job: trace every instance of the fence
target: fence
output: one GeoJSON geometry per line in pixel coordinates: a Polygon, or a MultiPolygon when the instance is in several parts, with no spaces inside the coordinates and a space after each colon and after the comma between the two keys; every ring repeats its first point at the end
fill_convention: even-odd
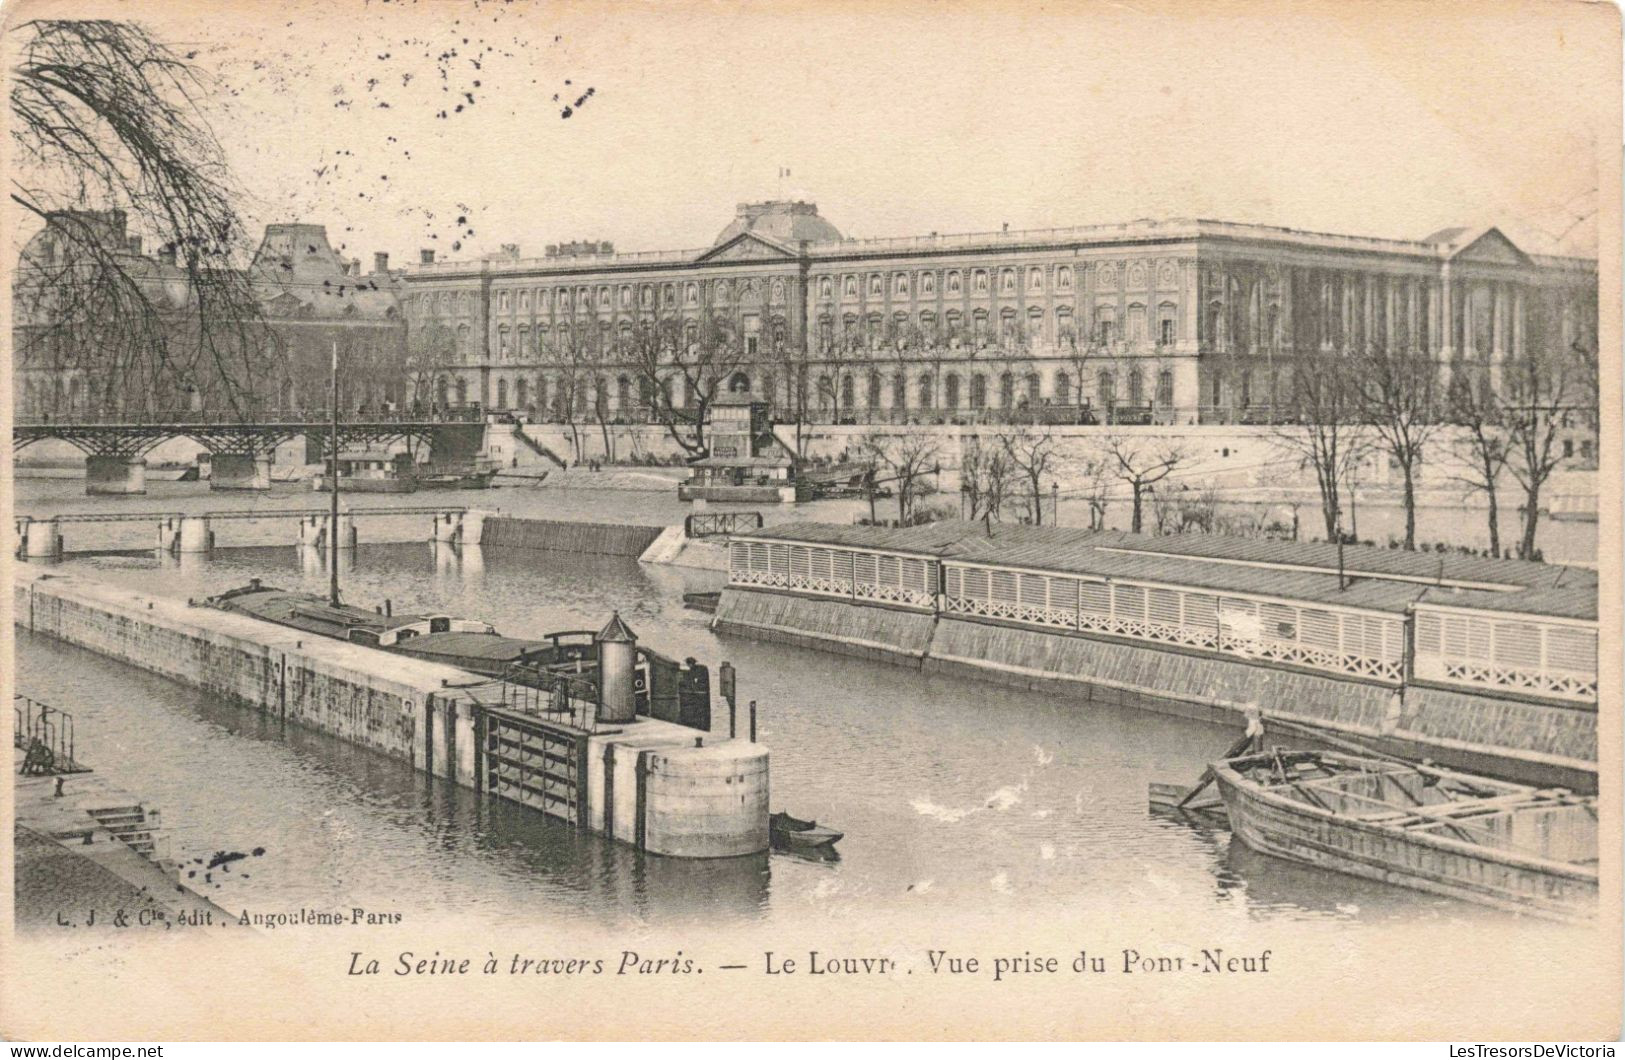
{"type": "Polygon", "coordinates": [[[1174,586],[1005,570],[950,562],[946,564],[943,612],[1133,639],[1335,672],[1346,676],[1397,684],[1403,679],[1403,620],[1397,616],[1339,608],[1315,607],[1289,601],[1217,593],[1174,586]]]}
{"type": "Polygon", "coordinates": [[[1528,616],[1477,614],[1418,604],[1415,613],[1415,645],[1413,667],[1416,678],[1494,691],[1524,693],[1594,704],[1598,696],[1596,627],[1586,623],[1528,616]]]}
{"type": "Polygon", "coordinates": [[[707,512],[689,514],[684,521],[685,536],[692,538],[735,534],[760,529],[764,525],[762,513],[755,511],[707,512]]]}
{"type": "Polygon", "coordinates": [[[22,770],[25,775],[51,775],[89,771],[76,762],[74,723],[72,715],[20,694],[14,694],[14,747],[26,751],[22,770]]]}
{"type": "Polygon", "coordinates": [[[933,611],[939,567],[937,561],[895,554],[790,544],[734,541],[730,548],[729,584],[767,587],[933,611]]]}

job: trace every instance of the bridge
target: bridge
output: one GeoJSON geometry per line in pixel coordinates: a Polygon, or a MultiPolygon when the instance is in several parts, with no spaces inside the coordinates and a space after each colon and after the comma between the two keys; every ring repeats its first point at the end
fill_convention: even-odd
{"type": "MultiPolygon", "coordinates": [[[[86,453],[86,494],[145,494],[146,454],[161,443],[176,438],[191,438],[211,453],[211,488],[221,490],[268,490],[271,486],[271,452],[279,445],[305,436],[325,442],[332,431],[331,421],[303,412],[276,415],[262,422],[218,420],[199,413],[173,414],[149,420],[130,420],[117,417],[77,417],[63,422],[45,418],[15,420],[12,426],[13,457],[32,444],[47,440],[65,441],[86,453]]],[[[483,443],[484,417],[479,409],[453,409],[435,413],[369,414],[338,424],[339,448],[383,446],[404,441],[429,445],[432,458],[454,464],[470,459],[483,443]]]]}
{"type": "MultiPolygon", "coordinates": [[[[14,556],[36,560],[59,560],[64,552],[63,525],[80,524],[146,522],[157,526],[156,549],[168,553],[209,553],[214,547],[213,523],[235,520],[297,520],[297,544],[325,548],[333,531],[331,510],[327,508],[254,508],[192,512],[166,511],[66,513],[46,516],[14,515],[14,556]]],[[[432,541],[449,544],[475,544],[481,541],[484,518],[493,513],[459,506],[344,507],[340,510],[336,537],[340,549],[353,549],[356,543],[355,519],[371,517],[433,516],[432,541]]]]}

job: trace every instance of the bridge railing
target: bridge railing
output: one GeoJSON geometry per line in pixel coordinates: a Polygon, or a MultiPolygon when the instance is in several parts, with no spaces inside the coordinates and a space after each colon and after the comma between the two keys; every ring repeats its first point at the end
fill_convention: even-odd
{"type": "Polygon", "coordinates": [[[684,522],[685,536],[691,538],[726,535],[757,530],[763,526],[763,515],[757,511],[729,511],[725,512],[701,512],[687,515],[684,522]]]}
{"type": "MultiPolygon", "coordinates": [[[[12,422],[15,427],[71,427],[92,426],[149,427],[180,426],[225,428],[291,424],[326,425],[331,422],[331,411],[325,407],[256,409],[251,418],[232,417],[217,411],[175,410],[139,414],[126,411],[110,410],[15,416],[12,422]]],[[[483,423],[486,411],[480,406],[449,407],[421,406],[393,409],[374,407],[346,408],[340,412],[341,427],[375,423],[434,424],[483,423]]]]}
{"type": "MultiPolygon", "coordinates": [[[[330,508],[282,508],[278,509],[252,509],[210,510],[199,512],[164,511],[67,513],[48,516],[16,515],[15,520],[20,527],[30,521],[54,521],[61,523],[149,522],[183,518],[206,518],[212,520],[244,520],[329,516],[330,508]]],[[[466,506],[400,506],[396,507],[360,507],[343,509],[341,514],[353,517],[368,516],[464,514],[469,510],[466,506]]]]}
{"type": "Polygon", "coordinates": [[[74,722],[72,715],[26,696],[14,693],[14,747],[26,752],[22,769],[25,775],[51,775],[86,771],[76,761],[74,722]]]}

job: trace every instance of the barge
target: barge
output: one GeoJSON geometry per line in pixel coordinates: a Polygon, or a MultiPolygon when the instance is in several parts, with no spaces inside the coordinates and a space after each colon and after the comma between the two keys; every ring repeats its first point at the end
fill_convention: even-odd
{"type": "Polygon", "coordinates": [[[1296,862],[1511,911],[1560,920],[1587,920],[1598,916],[1598,817],[1596,800],[1561,789],[1543,789],[1401,762],[1316,751],[1275,751],[1217,761],[1211,766],[1234,834],[1253,850],[1296,862]]]}
{"type": "Polygon", "coordinates": [[[393,614],[391,606],[372,611],[353,605],[333,605],[318,596],[266,586],[255,578],[246,585],[205,599],[208,606],[257,618],[310,633],[461,669],[523,688],[551,692],[566,683],[570,698],[585,701],[597,698],[600,644],[607,632],[626,638],[633,648],[634,664],[632,679],[635,713],[705,731],[710,729],[710,684],[708,667],[690,658],[680,662],[640,645],[617,617],[605,631],[559,631],[534,640],[501,635],[490,623],[442,614],[393,614]]]}

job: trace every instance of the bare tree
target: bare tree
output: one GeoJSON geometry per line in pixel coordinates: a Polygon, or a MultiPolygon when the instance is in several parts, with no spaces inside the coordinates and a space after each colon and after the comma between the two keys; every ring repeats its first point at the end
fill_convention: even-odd
{"type": "Polygon", "coordinates": [[[578,463],[583,460],[583,448],[580,430],[580,421],[591,399],[594,374],[599,365],[599,343],[597,330],[588,320],[578,319],[560,324],[555,330],[553,340],[544,351],[543,360],[549,367],[554,380],[553,397],[557,418],[570,429],[573,459],[578,463]]]}
{"type": "Polygon", "coordinates": [[[1052,473],[1056,454],[1056,443],[1053,431],[1045,427],[1024,425],[1001,435],[1000,444],[1014,471],[1025,487],[1031,520],[1034,525],[1042,525],[1042,478],[1052,473]]]}
{"type": "Polygon", "coordinates": [[[1272,429],[1275,440],[1315,472],[1328,541],[1342,539],[1342,487],[1369,447],[1360,426],[1361,395],[1352,358],[1327,346],[1311,346],[1299,354],[1292,375],[1287,423],[1279,423],[1272,429]]]}
{"type": "Polygon", "coordinates": [[[1461,470],[1450,476],[1470,492],[1481,492],[1486,499],[1489,549],[1492,558],[1502,555],[1499,526],[1498,491],[1511,451],[1504,425],[1501,399],[1486,377],[1453,377],[1448,397],[1449,416],[1456,430],[1450,448],[1461,470]]]}
{"type": "Polygon", "coordinates": [[[1537,559],[1536,538],[1543,487],[1563,458],[1559,440],[1565,419],[1573,412],[1576,364],[1571,349],[1531,341],[1522,354],[1506,359],[1501,370],[1502,420],[1509,452],[1508,469],[1523,489],[1522,530],[1518,553],[1524,559],[1537,559]]]}
{"type": "Polygon", "coordinates": [[[1121,434],[1112,434],[1105,438],[1105,451],[1114,477],[1130,486],[1132,505],[1131,531],[1141,533],[1144,495],[1188,459],[1188,455],[1181,445],[1164,441],[1140,440],[1121,434]]]}
{"type": "Polygon", "coordinates": [[[209,74],[134,23],[90,20],[30,20],[12,27],[18,58],[11,71],[12,201],[46,224],[17,271],[13,290],[19,360],[84,370],[93,381],[92,405],[133,417],[164,413],[186,394],[245,419],[265,403],[278,350],[242,261],[250,247],[235,205],[239,197],[203,108],[216,88],[209,74]],[[141,255],[135,239],[149,240],[158,250],[158,260],[141,255]]]}
{"type": "Polygon", "coordinates": [[[708,451],[707,428],[710,406],[725,383],[748,363],[739,319],[720,308],[707,308],[695,317],[670,315],[646,324],[634,331],[628,349],[633,367],[650,394],[654,421],[665,426],[670,436],[690,456],[704,456],[708,451]],[[682,386],[682,404],[674,401],[670,390],[673,382],[682,386]]]}
{"type": "Polygon", "coordinates": [[[889,473],[881,477],[894,481],[900,525],[910,525],[920,498],[932,491],[927,476],[938,472],[940,456],[935,437],[925,432],[909,432],[900,435],[868,434],[861,443],[861,450],[871,457],[876,467],[889,473]]]}
{"type": "Polygon", "coordinates": [[[980,518],[991,521],[1000,519],[1014,475],[1014,469],[1006,452],[999,446],[983,446],[978,439],[972,437],[962,454],[960,471],[961,487],[968,506],[968,518],[973,521],[980,518]]]}
{"type": "Polygon", "coordinates": [[[1414,347],[1390,348],[1386,344],[1370,343],[1354,367],[1354,377],[1362,419],[1375,429],[1379,446],[1394,462],[1402,474],[1405,517],[1404,549],[1416,549],[1416,475],[1426,448],[1440,426],[1440,404],[1437,382],[1439,373],[1434,360],[1414,347]]]}

